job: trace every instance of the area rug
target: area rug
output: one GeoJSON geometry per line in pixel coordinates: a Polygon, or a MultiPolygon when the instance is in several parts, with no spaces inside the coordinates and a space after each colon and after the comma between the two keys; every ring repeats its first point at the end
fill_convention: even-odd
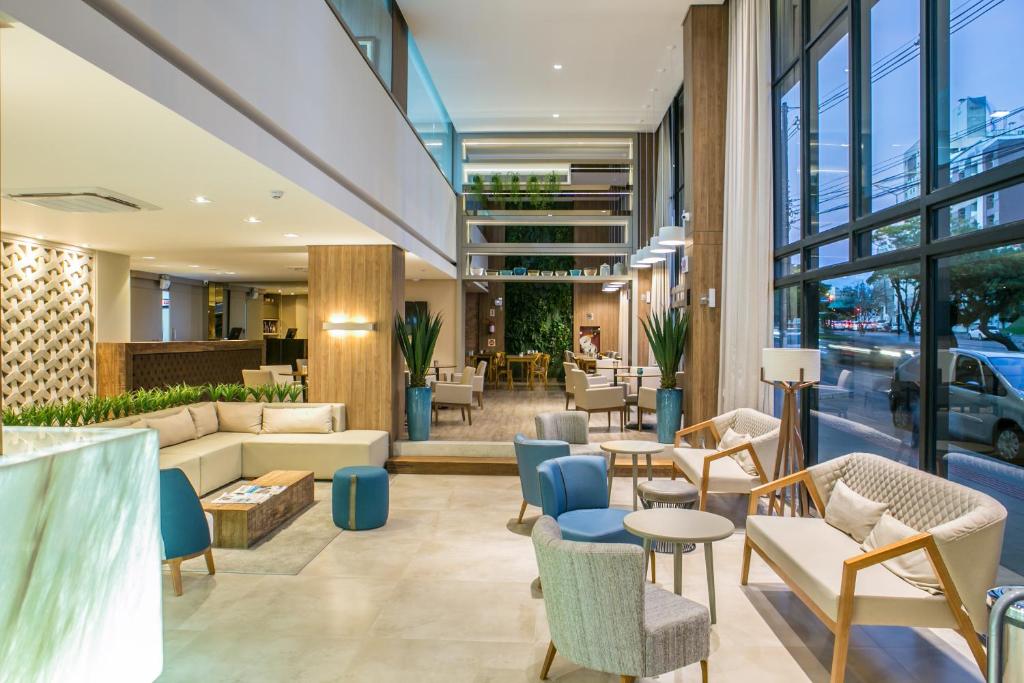
{"type": "MultiPolygon", "coordinates": [[[[314,482],[314,503],[255,545],[247,549],[214,548],[213,552],[217,573],[296,575],[326,547],[342,531],[334,525],[332,515],[332,484],[328,482],[314,482]]],[[[199,557],[182,563],[182,571],[206,573],[205,559],[199,557]]],[[[232,490],[245,482],[236,482],[221,490],[208,494],[203,500],[213,500],[226,490],[232,490]]]]}

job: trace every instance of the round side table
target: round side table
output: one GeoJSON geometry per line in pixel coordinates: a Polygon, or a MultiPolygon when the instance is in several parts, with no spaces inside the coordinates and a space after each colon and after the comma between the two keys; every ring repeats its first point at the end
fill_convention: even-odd
{"type": "Polygon", "coordinates": [[[726,518],[712,513],[694,510],[659,508],[629,513],[623,521],[626,530],[643,539],[644,555],[644,576],[647,570],[646,564],[650,556],[651,542],[662,541],[674,545],[674,592],[681,596],[682,584],[682,546],[686,543],[704,543],[711,623],[716,623],[714,571],[712,543],[731,536],[735,528],[732,522],[726,518]]]}
{"type": "Polygon", "coordinates": [[[653,479],[653,467],[652,458],[653,454],[663,452],[665,445],[656,442],[633,440],[614,440],[601,443],[601,449],[610,454],[610,459],[608,473],[609,502],[611,497],[611,492],[614,476],[616,456],[620,454],[632,456],[633,509],[638,510],[637,482],[638,478],[638,458],[641,454],[646,456],[647,472],[647,477],[649,481],[653,479]]]}
{"type": "MultiPolygon", "coordinates": [[[[699,490],[692,483],[682,480],[656,480],[639,483],[637,489],[643,509],[674,508],[672,509],[694,509],[699,501],[699,490]]],[[[655,552],[662,553],[673,552],[674,548],[673,544],[661,541],[654,541],[652,547],[655,552]]],[[[683,554],[691,552],[696,548],[695,543],[685,543],[682,549],[683,554]]]]}

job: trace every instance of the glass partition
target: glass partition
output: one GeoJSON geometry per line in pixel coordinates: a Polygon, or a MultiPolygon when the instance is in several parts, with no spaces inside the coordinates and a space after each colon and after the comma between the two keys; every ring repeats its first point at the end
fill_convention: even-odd
{"type": "Polygon", "coordinates": [[[358,46],[374,70],[388,88],[392,87],[392,13],[390,0],[329,0],[352,34],[358,46]]]}
{"type": "Polygon", "coordinates": [[[410,33],[408,41],[409,67],[408,74],[407,114],[409,119],[430,153],[435,159],[446,178],[452,179],[454,131],[453,124],[434,84],[413,38],[410,33]]]}

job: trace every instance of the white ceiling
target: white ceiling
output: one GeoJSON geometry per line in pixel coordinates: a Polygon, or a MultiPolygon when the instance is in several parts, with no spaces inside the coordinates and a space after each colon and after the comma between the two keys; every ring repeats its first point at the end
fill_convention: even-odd
{"type": "Polygon", "coordinates": [[[721,4],[721,0],[517,0],[513,2],[470,0],[401,0],[400,6],[456,128],[461,132],[484,131],[535,131],[652,130],[657,125],[682,81],[682,21],[692,4],[721,4]],[[555,63],[564,65],[560,71],[553,68],[555,63]]]}
{"type": "MultiPolygon", "coordinates": [[[[200,128],[84,60],[21,24],[0,31],[0,190],[4,194],[24,189],[102,187],[157,206],[160,210],[125,213],[67,213],[3,199],[0,230],[130,255],[133,269],[227,282],[305,280],[306,244],[385,244],[388,240],[200,128]],[[214,201],[202,206],[189,200],[199,194],[214,201]],[[243,221],[253,214],[262,220],[254,225],[243,221]],[[270,198],[273,190],[284,190],[282,199],[270,198]]],[[[407,258],[409,277],[445,277],[424,261],[407,258]]]]}

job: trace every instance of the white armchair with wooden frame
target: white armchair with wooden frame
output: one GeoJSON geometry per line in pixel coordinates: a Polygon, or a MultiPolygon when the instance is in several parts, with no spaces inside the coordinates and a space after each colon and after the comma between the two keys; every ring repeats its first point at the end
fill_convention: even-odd
{"type": "Polygon", "coordinates": [[[881,625],[954,629],[964,638],[982,673],[986,670],[986,655],[978,635],[987,631],[986,592],[996,581],[1006,515],[1004,506],[983,493],[873,454],[854,453],[810,467],[757,488],[751,492],[740,583],[747,585],[752,551],[756,553],[835,635],[830,682],[843,683],[851,631],[853,625],[881,625]],[[812,516],[773,515],[774,501],[783,491],[804,486],[816,510],[812,516]],[[871,531],[863,542],[826,521],[829,503],[834,497],[844,508],[842,518],[871,531]],[[768,514],[757,514],[759,497],[769,496],[768,514]],[[836,495],[839,481],[845,485],[842,495],[836,495]]]}
{"type": "Polygon", "coordinates": [[[781,423],[777,418],[751,409],[741,408],[680,430],[676,432],[674,447],[671,453],[674,465],[672,475],[673,480],[678,470],[700,490],[699,510],[706,510],[708,493],[748,494],[755,488],[768,482],[767,473],[772,472],[776,457],[781,423]],[[731,429],[730,440],[723,442],[723,438],[731,429]],[[745,437],[734,444],[731,437],[745,437]]]}
{"type": "Polygon", "coordinates": [[[610,380],[596,375],[590,375],[581,371],[575,362],[564,362],[563,367],[565,375],[566,406],[566,410],[570,410],[570,400],[574,398],[578,376],[572,374],[572,371],[577,371],[582,373],[584,382],[581,386],[584,388],[610,386],[610,380]]]}
{"type": "Polygon", "coordinates": [[[611,414],[618,411],[620,415],[620,429],[625,432],[625,387],[621,385],[615,386],[591,384],[588,375],[582,371],[570,369],[568,373],[569,380],[572,384],[576,410],[588,412],[588,416],[594,412],[606,412],[608,416],[608,426],[611,430],[611,414]]]}
{"type": "MultiPolygon", "coordinates": [[[[487,361],[479,361],[472,376],[473,395],[477,400],[478,408],[483,409],[483,404],[482,398],[485,384],[486,373],[488,365],[487,361]]],[[[453,383],[463,383],[464,373],[457,373],[453,374],[452,379],[453,383]]]]}
{"type": "Polygon", "coordinates": [[[473,381],[474,377],[474,368],[467,366],[461,375],[461,381],[457,383],[435,382],[431,385],[433,391],[432,398],[432,407],[435,423],[439,422],[439,407],[443,406],[460,409],[464,421],[468,418],[468,424],[472,426],[472,410],[474,391],[473,381]]]}

